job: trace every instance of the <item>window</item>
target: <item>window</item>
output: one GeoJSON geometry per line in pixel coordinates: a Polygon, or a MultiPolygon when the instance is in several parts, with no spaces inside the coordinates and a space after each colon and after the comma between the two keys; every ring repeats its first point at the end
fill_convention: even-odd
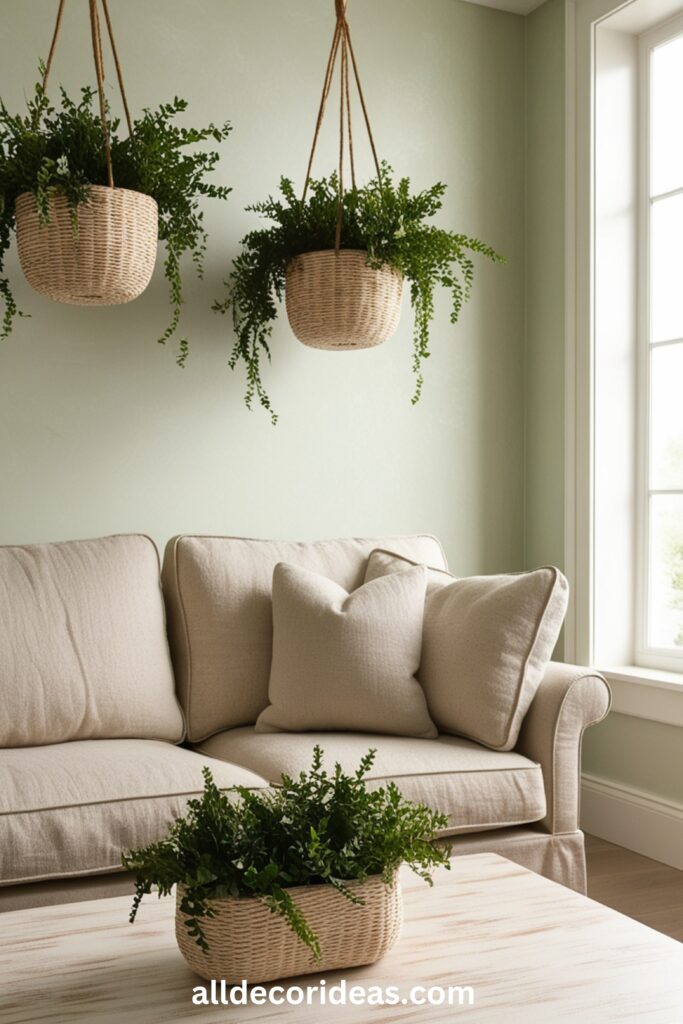
{"type": "Polygon", "coordinates": [[[683,21],[679,19],[641,36],[640,57],[641,109],[639,316],[639,408],[637,426],[640,446],[637,602],[637,663],[653,668],[683,670],[683,21]]]}
{"type": "Polygon", "coordinates": [[[614,711],[683,726],[683,414],[683,165],[683,0],[579,0],[572,6],[576,30],[568,32],[566,281],[567,317],[565,484],[566,569],[572,586],[565,638],[565,658],[578,664],[594,664],[606,674],[612,686],[614,711]]]}

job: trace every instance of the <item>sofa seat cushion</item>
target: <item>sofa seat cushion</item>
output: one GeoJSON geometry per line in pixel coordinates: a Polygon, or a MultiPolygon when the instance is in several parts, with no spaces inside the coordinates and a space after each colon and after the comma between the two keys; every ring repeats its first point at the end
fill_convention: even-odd
{"type": "Polygon", "coordinates": [[[368,776],[369,785],[377,787],[393,780],[407,799],[425,804],[448,815],[449,825],[441,835],[477,831],[533,822],[543,818],[546,806],[542,771],[539,765],[517,753],[492,751],[464,738],[447,735],[426,739],[355,733],[257,734],[251,726],[223,732],[202,743],[197,749],[209,757],[240,765],[273,784],[278,784],[283,773],[292,776],[310,767],[314,745],[319,744],[324,752],[327,771],[338,761],[346,771],[355,770],[369,747],[377,750],[375,762],[368,776]]]}
{"type": "Polygon", "coordinates": [[[310,542],[296,542],[224,537],[180,536],[169,541],[164,557],[163,582],[169,622],[169,635],[179,697],[187,720],[187,739],[196,743],[226,729],[253,724],[268,704],[268,687],[272,653],[272,579],[276,563],[288,562],[329,578],[350,593],[362,585],[369,555],[374,548],[387,547],[418,562],[446,568],[445,556],[436,538],[420,535],[381,540],[347,539],[310,542]]]}
{"type": "Polygon", "coordinates": [[[162,742],[150,740],[94,740],[30,748],[0,749],[0,885],[121,870],[121,851],[162,839],[171,820],[183,813],[187,799],[203,790],[202,766],[209,764],[221,789],[238,784],[260,788],[267,784],[247,769],[219,761],[211,762],[203,755],[162,742]]]}

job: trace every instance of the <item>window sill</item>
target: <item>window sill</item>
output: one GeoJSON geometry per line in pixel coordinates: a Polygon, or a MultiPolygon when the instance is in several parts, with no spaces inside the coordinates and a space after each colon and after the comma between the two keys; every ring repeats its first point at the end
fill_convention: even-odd
{"type": "Polygon", "coordinates": [[[676,726],[683,727],[683,673],[670,672],[644,668],[637,666],[614,666],[600,669],[609,682],[612,692],[612,710],[619,713],[676,726]]]}

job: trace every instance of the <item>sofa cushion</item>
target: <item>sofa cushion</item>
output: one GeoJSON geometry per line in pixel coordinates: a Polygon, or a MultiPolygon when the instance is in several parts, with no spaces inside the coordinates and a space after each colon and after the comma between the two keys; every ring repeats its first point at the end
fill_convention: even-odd
{"type": "Polygon", "coordinates": [[[238,784],[260,788],[266,783],[246,769],[219,761],[211,762],[206,756],[162,742],[147,740],[89,740],[41,747],[0,750],[0,881],[1,885],[121,870],[121,851],[139,847],[163,838],[168,824],[183,812],[188,798],[203,790],[202,766],[209,764],[221,789],[238,784]]]}
{"type": "Polygon", "coordinates": [[[158,555],[152,540],[143,536],[113,536],[100,539],[18,547],[0,547],[0,747],[32,746],[80,739],[129,737],[181,741],[185,727],[177,700],[165,628],[164,606],[160,588],[158,555]]]}
{"type": "Polygon", "coordinates": [[[273,784],[278,784],[283,773],[293,776],[310,767],[315,743],[323,749],[328,771],[338,761],[346,771],[355,770],[369,747],[377,750],[375,762],[369,774],[369,785],[376,787],[393,780],[407,799],[425,804],[448,815],[449,825],[442,835],[491,829],[537,821],[543,817],[546,805],[542,773],[539,765],[515,752],[495,752],[460,737],[442,735],[434,739],[424,739],[351,733],[259,734],[252,728],[241,728],[222,733],[204,741],[198,749],[206,755],[245,767],[273,784]]]}
{"type": "Polygon", "coordinates": [[[268,687],[272,649],[272,578],[275,565],[283,560],[329,577],[349,592],[362,585],[368,556],[375,547],[389,547],[419,562],[445,567],[445,559],[439,542],[430,536],[414,536],[381,541],[353,539],[301,543],[222,537],[177,536],[168,543],[164,559],[163,580],[169,620],[169,633],[179,696],[187,719],[188,737],[196,742],[227,728],[252,724],[268,703],[268,687]]]}
{"type": "MultiPolygon", "coordinates": [[[[568,586],[565,577],[556,568],[546,567],[525,573],[459,578],[438,568],[429,571],[425,609],[422,657],[419,674],[433,720],[441,731],[460,734],[499,751],[514,748],[525,715],[538,688],[560,632],[567,606],[568,586]]],[[[370,556],[365,580],[373,580],[405,569],[413,561],[381,549],[370,556]]]]}
{"type": "Polygon", "coordinates": [[[429,716],[424,693],[415,676],[420,662],[426,581],[426,567],[418,565],[361,586],[350,594],[328,578],[286,562],[275,566],[273,581],[273,653],[269,685],[269,703],[257,720],[256,731],[355,730],[409,736],[433,737],[438,734],[429,716]]]}

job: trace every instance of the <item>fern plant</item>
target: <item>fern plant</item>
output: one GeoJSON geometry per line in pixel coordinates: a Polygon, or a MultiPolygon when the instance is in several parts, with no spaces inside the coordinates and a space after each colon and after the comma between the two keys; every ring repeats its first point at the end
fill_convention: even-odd
{"type": "Polygon", "coordinates": [[[123,867],[135,873],[136,889],[130,919],[134,921],[142,899],[155,886],[163,896],[179,883],[185,887],[180,906],[188,932],[204,953],[209,949],[201,921],[215,915],[211,900],[227,897],[257,897],[286,920],[295,935],[307,945],[319,963],[321,953],[319,941],[288,891],[294,886],[328,884],[352,902],[363,902],[350,891],[346,883],[379,874],[388,885],[403,861],[431,885],[430,869],[438,865],[449,866],[448,851],[429,842],[447,823],[447,816],[404,800],[395,784],[369,791],[364,780],[374,761],[375,751],[368,751],[353,774],[345,774],[337,763],[331,775],[323,769],[323,751],[316,745],[311,770],[293,779],[283,774],[280,788],[255,792],[239,786],[225,793],[216,787],[209,767],[203,768],[204,790],[201,799],[189,800],[187,814],[172,823],[166,839],[122,856],[123,867]]]}
{"type": "MultiPolygon", "coordinates": [[[[477,239],[437,227],[428,221],[441,209],[446,186],[440,182],[422,192],[412,193],[408,177],[394,183],[392,168],[383,162],[378,176],[363,187],[353,187],[342,194],[341,248],[366,250],[371,267],[389,266],[400,272],[409,283],[414,319],[413,342],[413,370],[417,378],[412,403],[419,401],[423,386],[422,362],[429,356],[430,325],[434,315],[434,295],[437,287],[444,287],[451,292],[451,323],[457,322],[464,301],[470,296],[474,270],[472,254],[478,253],[498,263],[505,260],[490,247],[477,239]]],[[[272,197],[247,208],[275,224],[246,234],[226,286],[228,296],[214,304],[214,311],[232,314],[236,338],[229,365],[234,369],[243,362],[247,376],[246,404],[249,409],[256,397],[275,423],[277,419],[261,377],[262,357],[270,359],[270,338],[284,292],[286,272],[290,260],[301,253],[332,249],[335,245],[339,198],[339,180],[335,172],[328,177],[310,181],[306,201],[298,197],[290,180],[283,177],[280,182],[281,199],[272,197]]]]}
{"type": "MultiPolygon", "coordinates": [[[[189,252],[201,277],[207,235],[199,202],[205,197],[225,200],[232,189],[208,181],[219,159],[219,153],[206,147],[206,142],[224,142],[232,128],[229,123],[189,129],[176,124],[177,116],[187,110],[187,101],[177,98],[153,110],[147,108],[133,124],[133,137],[119,136],[120,120],[110,121],[111,153],[116,186],[144,193],[156,200],[159,216],[159,239],[166,244],[165,270],[172,310],[170,323],[158,339],[162,343],[172,337],[178,328],[183,301],[181,259],[189,252]]],[[[90,185],[107,185],[107,171],[100,116],[94,105],[96,90],[85,86],[76,101],[60,89],[61,106],[55,107],[38,83],[24,114],[11,114],[0,99],[0,296],[5,301],[0,338],[10,335],[15,317],[20,314],[3,267],[15,225],[15,201],[22,192],[34,193],[40,221],[49,224],[51,196],[64,195],[71,209],[73,226],[77,229],[77,207],[88,199],[90,185]]],[[[180,340],[178,362],[182,366],[189,352],[186,338],[180,340]]]]}

